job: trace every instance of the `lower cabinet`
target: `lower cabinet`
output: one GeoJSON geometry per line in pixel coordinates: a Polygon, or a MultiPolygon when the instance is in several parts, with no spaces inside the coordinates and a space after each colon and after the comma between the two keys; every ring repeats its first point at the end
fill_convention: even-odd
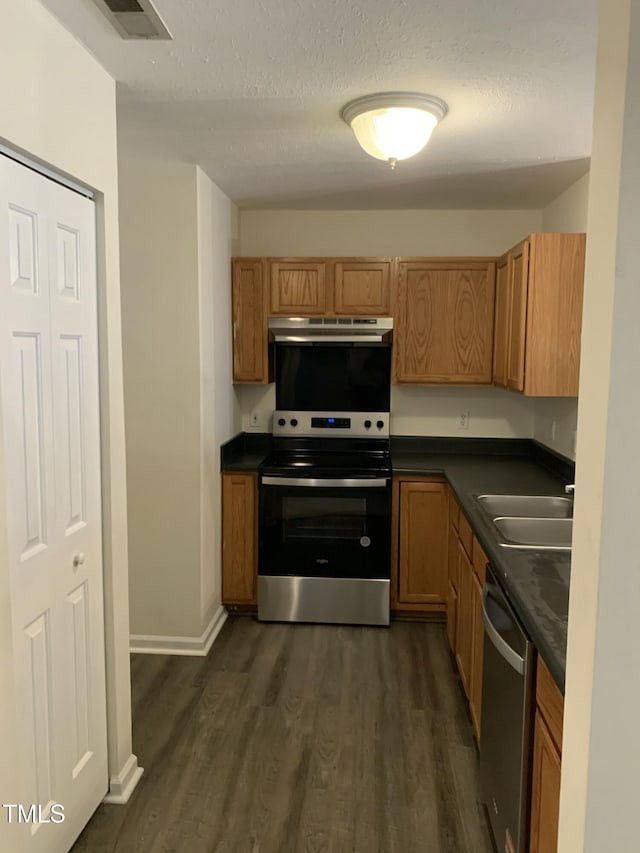
{"type": "Polygon", "coordinates": [[[469,698],[471,694],[472,676],[473,626],[473,573],[471,563],[460,540],[458,546],[459,576],[458,603],[458,612],[456,636],[456,660],[465,694],[469,698]]]}
{"type": "Polygon", "coordinates": [[[486,569],[488,558],[477,540],[474,536],[473,545],[472,611],[473,615],[472,640],[472,673],[471,694],[469,698],[471,716],[477,741],[480,741],[484,643],[484,627],[482,615],[482,591],[486,577],[486,569]]]}
{"type": "Polygon", "coordinates": [[[444,613],[446,607],[447,589],[447,540],[446,536],[447,500],[446,486],[442,478],[415,478],[409,479],[395,478],[393,485],[393,512],[392,587],[391,602],[393,610],[417,613],[444,613]]]}
{"type": "Polygon", "coordinates": [[[252,609],[256,607],[258,522],[258,508],[257,473],[225,472],[222,476],[222,601],[225,606],[241,609],[252,609]]]}
{"type": "Polygon", "coordinates": [[[564,701],[561,693],[548,671],[542,659],[538,656],[534,734],[531,811],[530,853],[555,853],[557,847],[561,770],[562,722],[564,701]]]}
{"type": "Polygon", "coordinates": [[[472,531],[453,494],[449,491],[448,560],[447,617],[447,633],[451,649],[454,654],[464,691],[467,697],[476,740],[480,740],[484,638],[484,628],[482,618],[482,590],[486,574],[487,557],[472,531]]]}
{"type": "Polygon", "coordinates": [[[455,656],[457,647],[456,642],[458,611],[458,594],[459,582],[457,540],[457,531],[451,520],[451,504],[454,499],[449,493],[450,510],[448,532],[448,558],[447,609],[447,632],[450,648],[455,656]]]}
{"type": "Polygon", "coordinates": [[[471,683],[469,699],[470,712],[474,729],[476,740],[480,742],[481,707],[482,703],[482,682],[484,639],[484,628],[482,616],[482,586],[475,572],[472,577],[472,648],[471,683]]]}

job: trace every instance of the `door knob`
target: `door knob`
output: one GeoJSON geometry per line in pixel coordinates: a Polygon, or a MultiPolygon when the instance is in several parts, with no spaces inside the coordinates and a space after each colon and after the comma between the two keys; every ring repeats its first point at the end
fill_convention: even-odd
{"type": "Polygon", "coordinates": [[[80,552],[74,556],[73,561],[73,567],[77,567],[84,564],[85,560],[85,556],[84,553],[80,552]]]}

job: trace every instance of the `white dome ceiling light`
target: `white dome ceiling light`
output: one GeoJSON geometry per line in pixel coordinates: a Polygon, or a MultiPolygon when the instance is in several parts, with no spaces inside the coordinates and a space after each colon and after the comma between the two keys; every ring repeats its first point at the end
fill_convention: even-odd
{"type": "Polygon", "coordinates": [[[412,157],[425,147],[436,125],[447,115],[448,108],[445,102],[433,96],[416,93],[391,92],[365,96],[349,102],[343,109],[341,114],[344,121],[350,125],[361,147],[372,157],[387,161],[394,170],[397,161],[412,157]]]}

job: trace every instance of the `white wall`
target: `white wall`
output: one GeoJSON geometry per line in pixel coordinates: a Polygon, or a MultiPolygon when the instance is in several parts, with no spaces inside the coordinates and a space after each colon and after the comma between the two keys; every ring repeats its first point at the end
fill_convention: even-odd
{"type": "Polygon", "coordinates": [[[219,446],[240,430],[240,413],[231,380],[230,264],[235,212],[230,200],[195,166],[154,156],[146,146],[120,138],[121,230],[125,395],[130,533],[131,634],[133,647],[146,648],[178,638],[174,648],[201,637],[221,603],[221,526],[219,446]]]}
{"type": "MultiPolygon", "coordinates": [[[[568,457],[575,459],[575,435],[577,427],[577,419],[578,403],[577,398],[540,398],[535,402],[534,436],[539,442],[568,457]]],[[[542,230],[546,232],[587,232],[587,210],[589,190],[589,174],[586,174],[548,205],[542,212],[542,230]]]]}
{"type": "Polygon", "coordinates": [[[230,261],[234,232],[237,228],[237,209],[199,167],[196,172],[197,206],[200,354],[201,482],[200,519],[200,581],[201,623],[204,630],[221,603],[221,508],[220,445],[242,429],[239,406],[232,384],[232,345],[230,261]]]}
{"type": "Polygon", "coordinates": [[[130,574],[131,632],[136,635],[197,636],[200,632],[200,365],[196,182],[196,167],[151,158],[146,151],[120,146],[120,209],[122,298],[130,574]]]}
{"type": "Polygon", "coordinates": [[[575,512],[569,616],[559,843],[559,853],[600,853],[604,850],[629,853],[638,849],[638,777],[640,770],[640,680],[637,675],[640,641],[637,625],[640,606],[640,562],[635,534],[640,514],[640,459],[637,442],[640,396],[637,372],[640,355],[638,320],[640,310],[638,221],[640,216],[640,55],[636,48],[640,38],[640,4],[639,0],[601,1],[588,221],[577,456],[575,512]]]}
{"type": "MultiPolygon", "coordinates": [[[[534,430],[534,401],[517,394],[493,387],[467,388],[437,388],[392,386],[391,401],[391,434],[396,435],[479,437],[532,437],[534,430]],[[469,427],[465,430],[458,429],[458,416],[462,413],[469,413],[469,427]]],[[[275,407],[275,388],[273,384],[269,386],[239,386],[237,392],[242,411],[242,428],[252,432],[249,422],[251,413],[256,412],[259,417],[259,425],[254,431],[272,431],[272,413],[275,407]]]]}
{"type": "MultiPolygon", "coordinates": [[[[120,772],[131,757],[131,716],[128,644],[127,532],[120,310],[115,83],[89,54],[36,0],[0,1],[0,139],[30,155],[97,190],[101,408],[102,423],[105,609],[109,773],[113,776],[120,772]]],[[[0,786],[1,802],[15,802],[17,788],[13,749],[13,702],[11,637],[8,618],[9,587],[4,556],[6,537],[2,507],[4,488],[3,460],[0,453],[0,671],[0,730],[3,734],[0,786]]],[[[4,841],[7,822],[0,821],[0,849],[19,851],[19,842],[15,839],[4,841]]]]}
{"type": "Polygon", "coordinates": [[[534,210],[473,210],[469,211],[405,210],[346,211],[240,210],[239,215],[240,239],[240,256],[365,256],[408,255],[419,256],[500,255],[529,233],[541,229],[542,213],[534,210]]]}
{"type": "Polygon", "coordinates": [[[551,202],[542,212],[542,232],[558,232],[581,233],[586,232],[587,224],[587,210],[589,190],[589,173],[587,173],[551,202]]]}
{"type": "Polygon", "coordinates": [[[558,453],[571,459],[575,459],[578,402],[577,398],[536,398],[534,409],[534,429],[533,434],[535,439],[558,453]]]}
{"type": "MultiPolygon", "coordinates": [[[[542,211],[436,211],[432,210],[384,211],[323,211],[243,210],[239,212],[241,256],[336,256],[397,255],[420,256],[498,256],[528,234],[542,228],[542,211]]],[[[533,437],[535,401],[493,388],[409,388],[394,385],[392,392],[392,430],[394,434],[517,437],[533,437]],[[469,430],[461,431],[457,429],[457,416],[462,412],[470,412],[469,430]]],[[[271,429],[270,415],[275,405],[274,390],[243,385],[238,391],[244,429],[248,429],[250,413],[256,410],[260,419],[260,429],[271,429]]]]}

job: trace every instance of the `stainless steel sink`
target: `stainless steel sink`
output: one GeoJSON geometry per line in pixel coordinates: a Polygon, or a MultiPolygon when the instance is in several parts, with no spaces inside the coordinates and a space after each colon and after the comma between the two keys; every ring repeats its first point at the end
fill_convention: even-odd
{"type": "Polygon", "coordinates": [[[550,518],[516,517],[496,517],[492,521],[502,536],[503,540],[500,544],[504,547],[519,548],[536,548],[554,550],[571,551],[572,527],[573,520],[569,518],[550,518]]]}
{"type": "Polygon", "coordinates": [[[478,496],[477,500],[486,512],[493,518],[500,516],[536,518],[551,518],[567,519],[573,516],[573,501],[569,498],[559,496],[521,495],[501,495],[487,494],[478,496]]]}

